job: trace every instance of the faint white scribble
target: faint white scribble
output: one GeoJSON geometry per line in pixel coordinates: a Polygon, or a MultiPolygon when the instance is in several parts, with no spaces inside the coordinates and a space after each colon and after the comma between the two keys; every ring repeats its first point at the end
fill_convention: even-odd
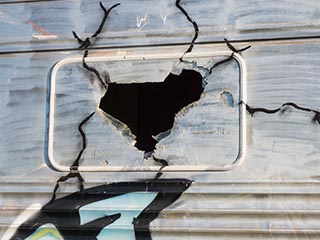
{"type": "Polygon", "coordinates": [[[161,13],[160,15],[163,21],[163,24],[166,24],[166,20],[168,16],[168,14],[164,15],[161,13]]]}
{"type": "Polygon", "coordinates": [[[147,13],[143,16],[145,17],[139,17],[141,16],[137,15],[136,20],[137,27],[139,28],[139,32],[146,24],[146,22],[148,17],[148,13],[147,13]]]}

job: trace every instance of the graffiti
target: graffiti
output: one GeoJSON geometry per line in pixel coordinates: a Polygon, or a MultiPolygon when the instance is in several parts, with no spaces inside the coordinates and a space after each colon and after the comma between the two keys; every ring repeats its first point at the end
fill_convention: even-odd
{"type": "Polygon", "coordinates": [[[278,112],[283,113],[288,110],[289,107],[291,107],[300,111],[314,113],[314,117],[312,118],[312,122],[320,124],[320,112],[316,110],[308,108],[302,107],[292,102],[288,102],[283,104],[278,108],[274,109],[260,108],[262,107],[256,108],[252,107],[242,101],[241,100],[240,104],[244,104],[246,107],[247,112],[252,116],[257,112],[262,112],[268,114],[274,114],[278,112]]]}
{"type": "Polygon", "coordinates": [[[191,18],[187,12],[180,4],[181,0],[176,0],[175,4],[178,9],[184,14],[189,22],[193,25],[194,29],[194,36],[189,47],[183,54],[180,58],[180,61],[183,61],[183,56],[189,52],[191,52],[194,46],[194,44],[198,37],[199,32],[199,28],[197,22],[193,19],[191,18]]]}
{"type": "Polygon", "coordinates": [[[79,48],[82,49],[87,49],[95,40],[101,32],[107,19],[110,12],[115,8],[121,4],[119,3],[115,4],[107,10],[102,3],[103,2],[100,2],[100,6],[104,13],[104,15],[102,20],[98,28],[94,34],[84,40],[83,40],[80,38],[78,36],[74,31],[72,32],[74,37],[75,37],[80,45],[79,48]]]}
{"type": "MultiPolygon", "coordinates": [[[[206,84],[206,79],[212,72],[213,68],[232,60],[233,54],[229,57],[215,64],[209,68],[198,66],[196,62],[191,62],[196,69],[183,69],[179,75],[169,73],[163,82],[154,82],[121,84],[111,81],[108,76],[107,81],[103,80],[100,73],[94,68],[89,66],[84,59],[89,55],[86,49],[83,59],[83,66],[88,70],[94,73],[102,84],[101,84],[106,90],[104,96],[100,99],[99,107],[105,115],[105,117],[111,119],[111,123],[116,122],[117,125],[124,125],[129,128],[132,135],[134,135],[136,143],[134,147],[145,152],[145,158],[151,157],[157,162],[162,164],[162,166],[169,166],[168,162],[164,159],[159,159],[154,156],[154,151],[159,140],[169,135],[168,132],[170,132],[174,124],[176,114],[187,107],[192,105],[200,99],[206,84]],[[205,76],[200,75],[199,68],[206,72],[205,76]]],[[[199,28],[195,20],[192,19],[180,4],[181,0],[176,0],[176,6],[186,17],[188,21],[192,23],[195,31],[194,36],[188,48],[179,59],[179,63],[183,62],[187,64],[190,63],[182,58],[187,54],[192,51],[194,44],[198,37],[199,28]]],[[[225,38],[228,47],[234,52],[240,53],[251,46],[241,49],[237,49],[231,45],[231,43],[225,38]]],[[[85,45],[81,39],[81,44],[80,48],[85,45]]],[[[87,46],[91,45],[88,42],[87,46]]]]}
{"type": "Polygon", "coordinates": [[[100,34],[111,11],[120,5],[119,3],[107,9],[100,3],[104,16],[96,32],[83,40],[73,31],[73,35],[80,45],[79,48],[84,50],[82,61],[83,68],[95,74],[101,89],[105,90],[105,94],[101,98],[98,106],[105,114],[127,126],[135,137],[136,143],[134,147],[145,152],[144,158],[151,158],[162,165],[154,179],[135,182],[117,182],[86,189],[84,187],[84,180],[78,169],[82,155],[87,146],[87,141],[83,126],[91,119],[95,112],[90,113],[80,123],[78,128],[82,141],[82,146],[76,158],[70,167],[70,172],[58,179],[53,191],[51,200],[35,213],[22,221],[18,228],[8,239],[15,240],[38,240],[42,239],[63,240],[94,240],[117,239],[128,240],[141,239],[146,240],[151,239],[150,223],[157,218],[161,211],[175,202],[190,186],[193,181],[186,179],[158,179],[162,176],[161,169],[169,164],[166,159],[159,159],[154,156],[154,151],[159,140],[156,136],[171,130],[174,124],[175,116],[183,109],[199,100],[204,90],[207,78],[212,72],[214,68],[233,60],[234,53],[240,53],[246,50],[251,46],[241,49],[236,49],[229,41],[225,39],[228,48],[232,51],[231,55],[208,68],[199,65],[195,62],[189,62],[183,59],[186,54],[191,52],[198,37],[199,29],[197,24],[180,4],[181,0],[176,0],[176,6],[193,26],[195,31],[194,36],[188,48],[179,59],[179,64],[183,63],[187,65],[191,63],[194,69],[183,68],[178,76],[171,71],[162,82],[152,83],[153,82],[122,84],[112,82],[109,76],[102,77],[98,70],[86,63],[86,59],[89,54],[88,50],[100,34]],[[71,178],[76,178],[79,182],[79,191],[58,199],[56,195],[60,184],[71,178]],[[205,72],[203,77],[199,69],[205,72]]]}
{"type": "MultiPolygon", "coordinates": [[[[99,72],[94,68],[87,65],[85,59],[88,55],[88,49],[94,42],[100,34],[107,19],[111,10],[115,8],[121,4],[119,3],[115,4],[107,10],[100,1],[100,6],[104,13],[103,18],[98,28],[93,35],[82,40],[74,31],[72,32],[74,37],[78,42],[80,44],[79,49],[85,49],[82,64],[85,69],[94,73],[99,81],[100,87],[106,90],[108,89],[108,80],[102,78],[99,72]]],[[[82,128],[93,116],[96,112],[92,112],[86,117],[82,120],[78,126],[78,130],[81,135],[82,139],[82,147],[77,156],[75,160],[70,167],[70,171],[67,175],[63,176],[58,179],[53,191],[51,202],[55,200],[56,194],[59,188],[59,184],[66,181],[71,178],[76,178],[79,182],[79,190],[83,190],[84,186],[83,185],[84,180],[81,175],[78,169],[82,155],[86,148],[87,144],[86,136],[82,128]]]]}
{"type": "Polygon", "coordinates": [[[36,214],[20,225],[16,232],[10,239],[15,240],[23,239],[28,240],[48,239],[57,240],[69,240],[73,239],[82,240],[108,239],[137,240],[141,239],[146,240],[151,239],[149,224],[156,218],[163,209],[169,206],[177,200],[181,195],[185,191],[190,187],[191,181],[187,179],[160,179],[156,180],[133,182],[122,182],[103,185],[79,191],[65,197],[51,201],[42,207],[36,214]]]}

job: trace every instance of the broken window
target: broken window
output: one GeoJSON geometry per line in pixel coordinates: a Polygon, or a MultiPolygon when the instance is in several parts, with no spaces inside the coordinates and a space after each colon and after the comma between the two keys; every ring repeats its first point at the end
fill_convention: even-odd
{"type": "Polygon", "coordinates": [[[239,78],[239,63],[235,60],[214,69],[214,73],[208,75],[208,69],[216,63],[226,58],[228,54],[212,57],[213,53],[205,53],[201,52],[186,58],[186,63],[180,63],[177,67],[178,52],[174,56],[167,47],[168,58],[161,54],[140,55],[111,57],[90,57],[86,59],[87,64],[94,67],[111,82],[106,92],[97,82],[96,76],[83,69],[81,65],[82,58],[64,60],[57,65],[53,71],[51,92],[53,99],[50,118],[52,129],[51,162],[55,165],[68,167],[78,153],[79,149],[79,134],[76,127],[84,118],[86,114],[96,110],[100,114],[96,114],[84,125],[87,141],[87,147],[83,154],[82,166],[92,167],[96,169],[107,170],[115,166],[119,171],[123,168],[141,169],[147,166],[159,166],[159,164],[144,160],[148,152],[154,152],[155,158],[168,160],[169,166],[180,166],[181,170],[188,166],[220,166],[230,164],[241,155],[242,122],[241,107],[237,104],[242,97],[241,86],[243,79],[239,78]]]}
{"type": "MultiPolygon", "coordinates": [[[[212,81],[212,71],[220,66],[231,62],[235,65],[237,76],[226,74],[237,80],[234,89],[219,89],[219,94],[209,101],[208,106],[217,104],[213,99],[219,99],[223,96],[227,97],[228,104],[223,104],[224,107],[232,108],[235,115],[236,122],[235,127],[231,124],[233,130],[231,139],[236,139],[237,144],[226,144],[224,141],[223,146],[233,146],[236,150],[231,163],[224,163],[217,167],[206,167],[206,169],[219,170],[226,170],[240,160],[244,145],[244,122],[242,106],[234,103],[234,95],[238,102],[245,100],[243,92],[244,86],[240,87],[245,77],[244,62],[238,53],[249,48],[237,49],[225,38],[226,43],[231,52],[225,55],[223,59],[216,60],[210,55],[205,58],[201,52],[195,55],[190,55],[198,36],[199,28],[196,22],[180,4],[180,0],[176,0],[176,6],[186,18],[194,26],[194,35],[188,49],[178,58],[168,52],[165,58],[154,55],[147,58],[159,62],[148,70],[145,56],[123,56],[125,61],[120,61],[115,58],[100,58],[94,61],[100,63],[107,62],[107,66],[99,70],[99,66],[88,65],[88,49],[100,34],[110,12],[110,11],[121,4],[116,4],[107,9],[100,3],[104,15],[98,28],[92,36],[82,39],[73,31],[74,36],[80,45],[80,49],[85,49],[82,59],[82,67],[90,73],[91,86],[86,89],[94,89],[100,99],[96,102],[97,108],[80,122],[78,130],[82,137],[82,147],[71,166],[76,172],[87,146],[88,139],[83,129],[89,120],[94,119],[96,112],[100,113],[102,120],[115,128],[131,145],[130,151],[134,151],[132,147],[141,152],[137,156],[143,152],[143,159],[151,158],[162,165],[160,169],[169,165],[168,160],[175,159],[175,165],[190,165],[189,158],[196,159],[196,163],[191,165],[199,166],[197,159],[201,159],[201,166],[211,166],[210,154],[204,155],[206,149],[212,149],[204,137],[207,130],[212,135],[217,133],[224,135],[228,130],[225,126],[217,128],[220,130],[210,129],[210,124],[204,123],[209,120],[215,123],[225,113],[221,112],[212,116],[205,115],[208,111],[200,104],[204,101],[204,96],[210,95],[206,86],[212,81]],[[152,79],[151,74],[163,62],[172,62],[179,58],[178,64],[172,64],[172,68],[157,74],[152,79]],[[178,119],[183,119],[189,112],[198,114],[191,117],[200,123],[188,123],[184,128],[179,125],[178,119]],[[134,67],[131,74],[125,66],[118,67],[119,72],[112,72],[111,64],[121,65],[122,62],[131,65],[140,64],[141,71],[134,67]],[[173,153],[169,150],[180,137],[186,145],[186,149],[192,149],[192,152],[181,151],[182,145],[181,140],[173,150],[180,153],[173,153]],[[168,144],[162,144],[173,136],[174,140],[168,144]],[[194,134],[200,135],[200,142],[191,142],[197,139],[194,134]],[[145,79],[141,76],[136,77],[135,73],[143,73],[145,79]],[[125,78],[125,82],[121,82],[121,78],[125,78]],[[184,135],[189,127],[188,135],[184,135]],[[170,154],[163,158],[162,154],[170,154]],[[185,59],[187,52],[189,59],[185,59]],[[196,125],[196,130],[191,129],[196,125]],[[164,75],[159,80],[159,76],[164,75]]],[[[57,99],[72,96],[69,103],[60,102],[62,107],[72,106],[84,102],[91,93],[74,103],[76,96],[66,93],[65,88],[60,94],[56,84],[62,82],[63,90],[63,80],[59,82],[58,70],[67,63],[74,63],[74,60],[68,60],[58,63],[53,69],[51,79],[50,120],[48,138],[48,159],[53,167],[60,170],[62,165],[55,160],[54,153],[55,145],[59,150],[68,145],[65,139],[72,143],[69,135],[60,139],[55,132],[56,127],[55,123],[59,115],[56,106],[57,99]]],[[[114,144],[115,137],[109,135],[107,146],[113,146],[113,148],[106,152],[106,158],[110,159],[110,151],[117,156],[118,161],[111,161],[119,165],[119,155],[125,153],[124,149],[117,151],[114,144]]],[[[74,74],[75,70],[68,65],[67,80],[71,75],[76,76],[75,82],[83,77],[74,74]]],[[[94,146],[94,159],[99,150],[95,147],[107,141],[99,140],[94,146]]],[[[82,107],[78,107],[73,110],[81,111],[93,103],[87,103],[82,107]]],[[[127,160],[134,158],[132,153],[123,158],[127,160]]],[[[77,94],[85,89],[72,88],[77,94]]],[[[109,160],[99,161],[100,163],[111,164],[109,160]]],[[[98,134],[96,129],[92,129],[96,137],[98,134]]],[[[225,77],[217,75],[220,81],[225,77]]],[[[219,88],[219,85],[213,84],[214,88],[219,88]]],[[[229,122],[223,119],[223,125],[229,122]]],[[[63,156],[69,155],[62,151],[63,156]]],[[[63,134],[68,131],[59,131],[63,134]]],[[[228,153],[230,156],[230,151],[222,151],[228,153]]],[[[214,146],[220,146],[216,142],[214,146]]],[[[126,144],[118,144],[122,147],[126,144]]],[[[95,127],[99,126],[96,121],[95,127]]],[[[219,138],[215,135],[215,140],[219,138]]]]}

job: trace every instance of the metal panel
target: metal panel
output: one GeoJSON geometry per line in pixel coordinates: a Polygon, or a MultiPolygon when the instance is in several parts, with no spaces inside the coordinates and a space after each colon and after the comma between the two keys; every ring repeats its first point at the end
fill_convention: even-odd
{"type": "MultiPolygon", "coordinates": [[[[200,27],[200,32],[198,42],[223,42],[224,37],[234,40],[246,40],[284,38],[292,38],[310,36],[319,37],[319,2],[315,0],[304,2],[296,0],[266,1],[252,0],[248,1],[236,0],[223,0],[219,1],[205,0],[200,5],[197,1],[187,0],[183,2],[185,8],[200,27]]],[[[77,43],[73,40],[72,31],[76,31],[81,36],[90,36],[97,27],[97,20],[103,16],[99,4],[100,0],[69,0],[61,1],[47,1],[13,4],[0,4],[0,11],[1,29],[5,30],[0,32],[1,52],[38,50],[39,51],[77,48],[77,43]]],[[[193,34],[193,28],[175,6],[175,1],[167,0],[158,1],[154,0],[141,2],[140,0],[120,1],[112,1],[105,3],[110,6],[118,2],[122,3],[115,12],[111,12],[108,24],[94,47],[106,47],[172,44],[176,44],[188,42],[193,34]]]]}
{"type": "MultiPolygon", "coordinates": [[[[171,179],[184,178],[194,181],[176,201],[162,210],[157,218],[150,222],[150,232],[153,239],[319,239],[320,232],[319,213],[319,175],[320,157],[319,147],[320,125],[311,121],[315,113],[289,108],[274,114],[257,112],[251,116],[247,113],[247,149],[245,161],[237,168],[229,172],[208,173],[204,172],[173,172],[163,173],[160,179],[169,179],[179,187],[182,183],[171,179]]],[[[67,58],[82,57],[82,52],[77,47],[70,31],[75,30],[82,36],[89,35],[95,28],[102,14],[97,1],[67,1],[39,2],[0,4],[1,34],[0,83],[0,237],[7,231],[19,226],[14,220],[31,205],[31,212],[36,212],[50,201],[57,178],[66,175],[52,170],[45,164],[46,97],[48,74],[51,67],[57,62],[67,58]]],[[[235,45],[240,48],[251,44],[251,48],[241,54],[247,65],[247,105],[258,108],[275,109],[287,102],[293,102],[303,107],[319,111],[320,61],[318,33],[318,1],[303,3],[296,1],[209,1],[185,1],[181,3],[198,23],[200,30],[199,42],[214,41],[210,44],[196,44],[193,52],[222,51],[228,50],[224,43],[217,43],[227,36],[244,42],[235,45]],[[266,38],[282,38],[270,40],[266,38]]],[[[96,46],[102,48],[90,50],[90,57],[98,57],[124,55],[157,55],[167,52],[178,56],[185,51],[193,33],[191,26],[174,6],[174,1],[148,2],[123,1],[121,10],[112,13],[104,31],[96,46]],[[185,45],[164,46],[183,42],[185,45]],[[146,23],[142,22],[147,12],[146,23]]],[[[110,183],[131,181],[136,183],[146,179],[153,179],[155,174],[151,172],[107,173],[94,173],[84,172],[85,190],[110,183]]],[[[82,142],[76,130],[79,123],[87,113],[75,108],[76,113],[67,125],[72,129],[75,149],[82,142]]],[[[71,181],[62,185],[57,195],[57,199],[69,196],[78,191],[78,184],[71,181]]],[[[227,70],[230,65],[226,63],[221,70],[227,70]]],[[[177,186],[173,193],[179,194],[177,186]]],[[[95,76],[88,74],[88,80],[95,76]]],[[[74,155],[79,152],[73,149],[74,155]]],[[[141,159],[141,165],[146,163],[141,159]]]]}
{"type": "MultiPolygon", "coordinates": [[[[245,107],[241,105],[235,106],[231,103],[233,110],[224,111],[226,107],[225,102],[221,101],[222,108],[216,101],[211,100],[222,98],[227,88],[233,101],[246,101],[246,67],[244,59],[238,54],[234,54],[235,65],[226,69],[225,73],[214,72],[218,77],[207,76],[205,90],[198,104],[182,110],[183,114],[177,114],[177,118],[185,118],[188,125],[195,126],[195,130],[189,132],[191,136],[187,139],[187,134],[180,137],[179,129],[187,130],[182,120],[176,120],[170,134],[173,140],[168,143],[160,141],[157,145],[156,152],[161,158],[171,162],[163,171],[179,172],[184,171],[229,171],[240,165],[245,156],[246,130],[246,114],[245,107]],[[186,141],[191,150],[180,154],[174,151],[182,148],[186,141]],[[190,108],[195,111],[192,116],[187,116],[190,108]],[[193,146],[203,144],[205,140],[206,146],[197,148],[193,146]],[[215,133],[223,128],[226,134],[215,133]],[[201,116],[199,123],[191,120],[201,116]],[[228,72],[229,78],[220,77],[228,72]],[[209,123],[203,124],[207,119],[211,119],[209,123]],[[221,82],[216,88],[216,81],[221,82]],[[212,154],[216,155],[213,163],[212,154]]],[[[97,103],[94,97],[94,93],[88,81],[87,92],[83,91],[83,76],[76,72],[81,64],[82,58],[76,59],[66,59],[57,63],[50,72],[50,110],[48,136],[48,162],[55,170],[68,172],[70,167],[64,164],[69,157],[68,152],[72,143],[70,134],[74,134],[74,130],[66,135],[70,128],[67,114],[74,109],[73,102],[81,102],[79,109],[90,111],[94,110],[97,103]],[[70,71],[74,77],[70,80],[70,71]],[[71,81],[76,85],[69,85],[71,81]],[[87,100],[91,103],[83,103],[87,100]],[[62,159],[54,158],[57,156],[62,159]]],[[[168,53],[162,55],[124,56],[109,57],[87,58],[87,62],[91,64],[100,64],[99,68],[106,69],[110,78],[121,83],[132,82],[156,82],[163,81],[170,70],[174,66],[172,71],[179,72],[179,67],[175,65],[180,56],[168,53]]],[[[137,164],[143,157],[142,150],[135,154],[132,150],[132,145],[126,146],[124,137],[117,143],[113,144],[111,150],[105,143],[106,138],[116,142],[120,136],[116,136],[109,130],[104,132],[98,118],[94,123],[93,127],[86,131],[95,133],[92,141],[88,133],[88,142],[95,141],[92,149],[88,148],[87,151],[91,151],[98,155],[104,155],[98,164],[99,159],[94,156],[86,156],[86,162],[79,166],[79,171],[158,171],[162,166],[148,166],[137,164]],[[124,147],[116,150],[115,145],[124,147]],[[108,160],[108,165],[102,163],[108,160]]],[[[224,58],[228,58],[233,52],[211,52],[188,54],[189,61],[193,61],[193,65],[203,62],[210,66],[224,58]]],[[[192,68],[188,65],[180,66],[180,70],[187,68],[192,68]]],[[[108,121],[109,129],[113,125],[108,121]]],[[[101,92],[97,98],[101,99],[101,92]]],[[[71,160],[75,157],[71,154],[71,160]]]]}

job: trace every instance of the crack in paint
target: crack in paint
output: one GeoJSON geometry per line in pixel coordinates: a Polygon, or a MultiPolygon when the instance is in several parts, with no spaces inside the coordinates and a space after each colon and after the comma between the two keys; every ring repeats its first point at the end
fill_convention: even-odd
{"type": "Polygon", "coordinates": [[[180,4],[181,0],[176,0],[175,6],[184,14],[189,22],[191,22],[194,28],[194,36],[189,47],[180,58],[180,59],[178,60],[183,61],[183,59],[184,55],[192,51],[195,42],[198,37],[199,29],[198,25],[195,20],[191,18],[187,12],[180,4]]]}
{"type": "MultiPolygon", "coordinates": [[[[175,115],[187,106],[199,100],[204,90],[206,83],[205,79],[211,74],[214,68],[232,60],[235,52],[240,53],[251,47],[249,46],[242,49],[236,49],[226,38],[225,40],[228,47],[233,53],[227,58],[214,64],[214,65],[208,68],[204,77],[196,70],[191,70],[183,69],[179,76],[170,72],[163,82],[155,83],[145,82],[147,83],[132,83],[128,84],[106,83],[101,77],[99,71],[85,63],[85,59],[89,53],[86,49],[83,59],[83,67],[96,75],[99,81],[106,89],[105,95],[100,100],[99,107],[103,112],[118,120],[130,129],[131,133],[135,136],[136,143],[134,147],[145,152],[145,159],[151,156],[154,160],[162,165],[161,169],[169,165],[165,159],[160,159],[154,156],[155,147],[158,142],[157,136],[172,129],[175,119],[175,115]]],[[[180,58],[180,62],[189,63],[183,60],[183,56],[187,53],[192,51],[195,42],[198,36],[199,28],[195,20],[192,19],[186,11],[180,4],[181,0],[176,0],[176,7],[184,14],[188,21],[192,23],[195,31],[194,36],[188,48],[180,58]]],[[[74,32],[75,37],[81,45],[80,48],[87,48],[91,43],[89,40],[81,41],[74,32]]],[[[111,9],[119,5],[115,3],[108,11],[104,10],[106,17],[111,9]]],[[[103,24],[101,24],[97,32],[100,33],[103,24]]],[[[199,69],[206,67],[198,66],[199,69]]],[[[92,36],[97,37],[97,33],[92,36]]],[[[105,18],[102,22],[104,24],[105,18]]]]}
{"type": "Polygon", "coordinates": [[[224,105],[230,107],[232,107],[233,109],[234,105],[234,98],[232,93],[226,90],[225,90],[221,92],[219,96],[220,100],[222,97],[223,103],[224,105]]]}
{"type": "MultiPolygon", "coordinates": [[[[79,182],[79,189],[81,192],[84,188],[84,180],[79,171],[78,170],[79,164],[83,153],[87,146],[87,141],[85,133],[82,128],[84,124],[88,122],[95,113],[94,111],[81,121],[78,127],[78,130],[81,135],[82,139],[82,147],[78,154],[76,159],[70,167],[70,170],[68,174],[59,178],[57,181],[53,191],[51,200],[49,202],[53,202],[56,198],[56,194],[59,188],[61,182],[64,182],[72,178],[77,178],[79,182]]],[[[109,14],[111,10],[120,5],[120,3],[114,5],[107,10],[100,1],[100,7],[104,12],[104,16],[98,28],[94,34],[90,38],[86,38],[85,40],[80,39],[77,34],[73,30],[73,35],[77,40],[80,45],[79,48],[81,49],[85,49],[82,62],[84,68],[91,72],[95,73],[101,84],[106,89],[108,86],[107,82],[103,81],[99,72],[95,68],[91,67],[86,64],[85,59],[88,55],[88,51],[87,48],[93,43],[92,39],[95,40],[101,32],[109,14]]]]}
{"type": "MultiPolygon", "coordinates": [[[[52,198],[37,214],[24,222],[19,228],[12,239],[19,239],[27,237],[39,230],[46,224],[51,223],[61,234],[65,240],[72,239],[96,239],[97,235],[100,235],[105,227],[121,220],[121,216],[127,216],[126,221],[131,221],[130,229],[134,231],[133,237],[137,239],[151,239],[149,224],[158,217],[160,211],[174,203],[191,185],[192,181],[185,179],[160,179],[164,167],[168,166],[168,162],[164,159],[157,158],[152,154],[154,160],[162,165],[154,179],[137,182],[121,182],[84,189],[84,180],[78,170],[81,157],[87,146],[87,140],[83,127],[96,112],[93,112],[80,122],[78,129],[82,139],[82,147],[72,165],[68,174],[59,178],[53,191],[52,198]],[[128,199],[137,198],[135,194],[143,194],[142,199],[151,201],[139,202],[140,209],[136,216],[131,220],[125,212],[126,208],[120,210],[113,206],[107,206],[109,214],[99,212],[96,216],[92,216],[92,208],[96,208],[99,204],[112,203],[122,201],[127,206],[128,199]],[[59,188],[59,183],[66,181],[71,178],[77,178],[79,182],[79,191],[56,200],[56,193],[59,188]],[[89,211],[90,217],[82,215],[87,213],[81,209],[89,211]],[[81,217],[89,221],[81,223],[81,217]],[[91,207],[90,212],[87,207],[91,207]]],[[[179,75],[169,73],[165,80],[159,83],[123,84],[111,83],[102,79],[98,70],[88,65],[85,60],[88,55],[88,48],[99,35],[111,10],[121,4],[117,3],[107,10],[100,2],[100,6],[104,12],[104,16],[97,31],[91,36],[82,41],[74,31],[74,36],[80,44],[79,48],[85,50],[82,60],[82,64],[85,69],[95,74],[101,84],[107,91],[99,103],[99,107],[108,114],[110,109],[105,107],[110,103],[116,112],[126,110],[124,106],[112,105],[111,99],[105,100],[106,97],[121,89],[120,94],[113,94],[120,99],[128,94],[123,94],[123,88],[134,88],[130,91],[134,98],[141,98],[134,115],[141,112],[141,119],[148,124],[153,123],[157,129],[146,134],[151,138],[151,145],[146,147],[137,144],[136,148],[148,151],[154,151],[157,141],[153,136],[171,129],[173,125],[175,114],[185,107],[199,100],[205,86],[205,79],[212,71],[216,67],[233,59],[234,52],[240,53],[251,46],[238,50],[225,39],[228,47],[232,50],[232,54],[227,58],[216,63],[208,69],[204,77],[196,70],[183,69],[179,75]],[[154,109],[158,112],[163,102],[167,101],[159,115],[155,115],[156,123],[149,119],[150,111],[139,110],[139,105],[146,104],[145,110],[154,109]],[[158,106],[154,108],[149,107],[150,99],[156,99],[158,106]],[[160,119],[170,111],[168,119],[160,119]],[[166,99],[161,95],[172,95],[166,99]],[[143,93],[151,96],[143,98],[143,93]],[[185,90],[184,94],[175,96],[185,90]]],[[[199,29],[197,24],[180,5],[181,0],[176,0],[176,6],[194,26],[195,33],[189,47],[180,58],[180,62],[184,62],[183,58],[185,54],[192,51],[195,42],[198,36],[199,29]]],[[[138,127],[123,118],[128,116],[121,117],[110,114],[117,119],[128,125],[131,131],[139,139],[141,134],[145,137],[145,126],[138,127]]],[[[123,237],[124,235],[116,229],[111,229],[108,234],[115,234],[123,237]]],[[[155,100],[150,102],[155,105],[155,100]]],[[[300,106],[290,104],[294,107],[300,106]]]]}
{"type": "MultiPolygon", "coordinates": [[[[196,70],[191,70],[183,69],[179,76],[170,72],[163,82],[157,83],[138,83],[124,84],[110,83],[110,79],[104,80],[97,69],[88,65],[85,61],[88,55],[88,49],[100,34],[111,10],[120,5],[120,3],[114,5],[107,10],[100,1],[100,7],[104,12],[104,16],[96,32],[91,36],[83,40],[73,31],[74,36],[80,45],[79,48],[85,50],[82,60],[82,64],[85,69],[95,74],[103,88],[106,89],[105,95],[100,100],[99,107],[102,111],[125,124],[136,138],[135,148],[145,151],[145,158],[152,156],[153,160],[162,165],[155,178],[159,178],[162,174],[161,170],[170,164],[166,160],[154,156],[155,145],[159,142],[154,137],[173,128],[175,115],[187,106],[199,100],[205,86],[205,80],[215,67],[228,62],[232,60],[235,52],[240,53],[251,47],[249,46],[241,49],[237,49],[225,38],[228,48],[233,52],[229,57],[216,63],[208,69],[204,77],[196,70]],[[164,93],[166,97],[163,98],[164,93]]],[[[63,176],[58,180],[54,189],[51,201],[55,200],[57,190],[59,189],[59,183],[66,181],[71,178],[77,178],[80,183],[80,190],[83,189],[83,184],[84,180],[78,170],[80,159],[87,145],[85,134],[81,127],[94,115],[94,111],[79,124],[78,129],[82,137],[82,148],[73,164],[71,165],[69,174],[63,176]]],[[[183,58],[185,54],[192,51],[195,42],[198,36],[199,28],[197,24],[180,4],[181,0],[176,0],[176,7],[184,14],[188,21],[192,23],[195,31],[194,36],[188,48],[180,58],[180,62],[184,62],[183,58]]]]}
{"type": "Polygon", "coordinates": [[[278,108],[273,109],[269,109],[260,107],[255,108],[250,106],[244,102],[240,100],[239,104],[241,104],[245,105],[247,111],[253,118],[254,113],[258,112],[262,112],[268,114],[274,114],[278,112],[283,113],[287,110],[288,107],[292,107],[300,111],[307,112],[312,112],[315,114],[313,118],[312,117],[312,122],[320,124],[320,112],[316,110],[313,109],[300,106],[297,104],[293,102],[287,102],[283,104],[278,108]]]}
{"type": "Polygon", "coordinates": [[[96,39],[101,32],[109,14],[111,11],[111,10],[120,5],[120,3],[115,4],[107,10],[106,9],[100,1],[100,6],[103,11],[104,11],[104,15],[102,20],[98,28],[94,34],[90,37],[88,37],[84,40],[83,40],[80,38],[78,36],[74,31],[72,32],[74,37],[74,39],[75,37],[80,45],[79,48],[82,49],[87,49],[96,39]]]}

